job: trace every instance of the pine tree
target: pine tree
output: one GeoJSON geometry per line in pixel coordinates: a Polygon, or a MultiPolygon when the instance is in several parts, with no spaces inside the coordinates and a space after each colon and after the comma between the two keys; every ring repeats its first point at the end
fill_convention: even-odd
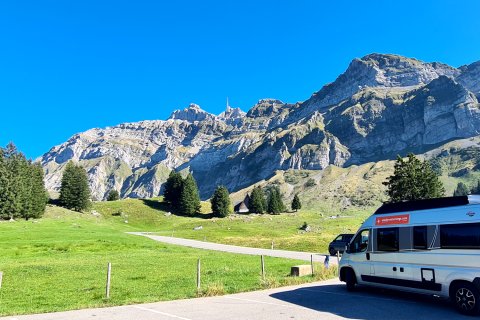
{"type": "Polygon", "coordinates": [[[33,198],[32,197],[33,189],[34,187],[32,182],[33,178],[32,165],[31,163],[27,161],[23,154],[18,154],[16,158],[17,163],[18,167],[19,173],[17,177],[18,182],[20,202],[21,209],[20,210],[20,216],[28,220],[32,215],[33,198]]]}
{"type": "Polygon", "coordinates": [[[267,204],[266,200],[265,195],[262,188],[259,186],[253,188],[250,198],[249,210],[253,213],[263,214],[267,209],[267,204]]]}
{"type": "Polygon", "coordinates": [[[2,214],[2,218],[7,219],[7,218],[12,219],[20,217],[22,208],[24,193],[24,188],[25,184],[21,176],[22,170],[22,157],[13,143],[9,143],[4,150],[4,158],[7,181],[5,190],[2,214]]]}
{"type": "Polygon", "coordinates": [[[26,219],[40,217],[43,213],[45,209],[47,197],[43,179],[43,170],[39,164],[33,164],[25,158],[23,154],[17,150],[12,142],[4,149],[0,149],[0,218],[4,219],[22,217],[26,219]]]}
{"type": "Polygon", "coordinates": [[[183,179],[180,173],[171,171],[169,176],[165,184],[164,191],[164,201],[169,203],[173,211],[178,211],[180,202],[180,198],[182,190],[183,183],[183,179]]]}
{"type": "Polygon", "coordinates": [[[475,194],[480,195],[480,181],[479,179],[476,186],[472,188],[471,194],[475,194]]]}
{"type": "Polygon", "coordinates": [[[40,218],[44,214],[48,198],[47,196],[47,192],[44,185],[44,173],[42,168],[40,164],[32,164],[29,166],[30,178],[29,182],[31,186],[29,197],[29,210],[24,212],[23,217],[27,220],[30,218],[40,218]]]}
{"type": "Polygon", "coordinates": [[[300,200],[298,196],[298,194],[295,194],[294,198],[293,198],[291,206],[292,210],[299,211],[297,210],[301,209],[301,205],[302,207],[300,200]]]}
{"type": "Polygon", "coordinates": [[[108,195],[107,197],[107,201],[114,201],[119,200],[120,196],[119,197],[119,192],[116,190],[111,190],[108,195]]]}
{"type": "Polygon", "coordinates": [[[9,217],[7,210],[9,198],[8,194],[9,190],[9,177],[8,172],[6,166],[4,152],[2,148],[0,148],[0,219],[5,219],[9,217]]]}
{"type": "Polygon", "coordinates": [[[409,201],[423,199],[435,198],[444,196],[445,191],[443,185],[434,171],[433,171],[428,162],[417,159],[413,154],[409,154],[406,161],[398,155],[394,168],[394,174],[388,178],[384,184],[388,188],[387,192],[391,202],[409,201]]]}
{"type": "Polygon", "coordinates": [[[268,213],[273,214],[280,214],[280,213],[285,211],[285,207],[282,200],[279,188],[277,187],[273,187],[270,191],[267,209],[268,213]]]}
{"type": "Polygon", "coordinates": [[[189,216],[193,216],[200,211],[201,206],[199,193],[196,182],[192,174],[189,174],[186,178],[182,184],[182,187],[180,196],[179,209],[180,214],[189,216]]]}
{"type": "Polygon", "coordinates": [[[218,186],[215,191],[210,201],[211,201],[212,211],[215,215],[222,217],[224,217],[228,216],[231,212],[231,207],[230,209],[231,204],[229,196],[229,193],[227,188],[223,186],[218,186]]]}
{"type": "Polygon", "coordinates": [[[460,182],[458,183],[453,195],[456,196],[465,196],[469,194],[469,190],[467,186],[462,182],[460,182]]]}
{"type": "Polygon", "coordinates": [[[70,162],[66,166],[65,170],[62,177],[59,202],[65,207],[79,212],[88,208],[90,204],[90,192],[87,175],[85,169],[70,162]]]}

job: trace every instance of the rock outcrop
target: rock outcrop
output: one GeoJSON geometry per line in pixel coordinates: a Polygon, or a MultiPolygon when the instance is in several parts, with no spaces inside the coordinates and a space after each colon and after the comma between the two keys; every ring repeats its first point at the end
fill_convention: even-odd
{"type": "Polygon", "coordinates": [[[394,55],[372,54],[352,61],[346,71],[332,83],[325,86],[303,103],[290,104],[274,99],[262,99],[246,113],[230,106],[218,116],[207,112],[194,104],[183,110],[173,112],[168,120],[146,121],[122,124],[104,129],[94,129],[75,135],[66,142],[53,148],[39,159],[45,169],[47,189],[58,191],[63,168],[68,161],[75,161],[86,167],[93,194],[96,199],[104,199],[111,189],[118,189],[123,197],[149,197],[161,194],[162,186],[171,170],[190,170],[196,178],[203,198],[209,197],[216,186],[222,184],[234,191],[270,177],[278,170],[299,169],[322,170],[331,165],[344,166],[388,159],[410,152],[426,152],[445,142],[478,135],[480,131],[480,106],[478,101],[480,93],[480,61],[457,69],[440,63],[429,63],[394,55]]]}

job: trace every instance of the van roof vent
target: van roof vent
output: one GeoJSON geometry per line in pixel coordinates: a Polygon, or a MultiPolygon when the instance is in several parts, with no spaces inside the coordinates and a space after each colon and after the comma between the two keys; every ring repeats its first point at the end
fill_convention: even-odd
{"type": "Polygon", "coordinates": [[[459,206],[470,204],[480,204],[480,195],[475,195],[473,196],[466,196],[448,197],[429,199],[410,201],[401,202],[393,203],[385,203],[373,214],[386,214],[400,212],[414,211],[448,207],[459,206]]]}

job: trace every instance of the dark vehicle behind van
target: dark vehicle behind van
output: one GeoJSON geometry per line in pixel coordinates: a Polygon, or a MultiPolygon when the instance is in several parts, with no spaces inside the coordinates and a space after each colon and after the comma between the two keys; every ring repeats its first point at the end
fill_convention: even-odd
{"type": "Polygon", "coordinates": [[[355,234],[340,234],[329,244],[329,248],[328,248],[330,255],[336,255],[337,252],[343,253],[345,249],[345,247],[350,241],[354,235],[355,234]]]}

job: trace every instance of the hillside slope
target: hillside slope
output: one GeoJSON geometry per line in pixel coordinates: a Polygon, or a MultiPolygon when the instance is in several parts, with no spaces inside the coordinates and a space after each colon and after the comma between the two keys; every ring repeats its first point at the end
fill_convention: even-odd
{"type": "Polygon", "coordinates": [[[218,184],[226,185],[230,191],[236,191],[273,176],[277,170],[324,170],[330,166],[345,167],[392,159],[408,152],[425,153],[453,140],[477,136],[480,131],[480,109],[479,62],[458,69],[437,62],[429,63],[396,55],[372,54],[352,61],[346,71],[332,83],[326,85],[304,102],[292,104],[273,99],[262,99],[246,113],[229,107],[220,115],[212,115],[193,104],[183,110],[173,112],[169,119],[128,123],[102,129],[94,129],[75,135],[66,142],[53,148],[39,159],[46,172],[46,183],[49,190],[58,190],[63,169],[69,160],[77,161],[87,169],[94,197],[103,200],[111,189],[118,189],[123,197],[143,198],[159,195],[170,170],[191,170],[198,182],[202,198],[208,198],[218,184]]]}

